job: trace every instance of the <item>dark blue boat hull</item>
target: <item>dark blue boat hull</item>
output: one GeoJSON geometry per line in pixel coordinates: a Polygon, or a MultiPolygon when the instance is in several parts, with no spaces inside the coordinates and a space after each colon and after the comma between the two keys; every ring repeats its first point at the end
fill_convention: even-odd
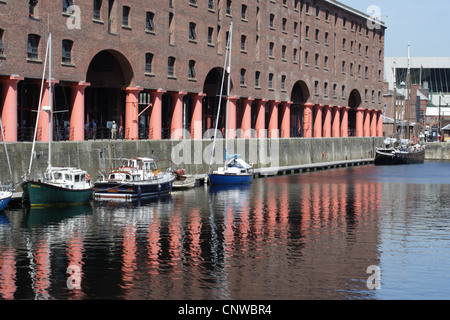
{"type": "Polygon", "coordinates": [[[157,196],[170,193],[172,190],[172,184],[174,180],[157,183],[129,183],[106,181],[108,182],[101,182],[95,183],[94,190],[94,195],[96,199],[120,199],[131,200],[136,198],[143,197],[157,196]]]}
{"type": "Polygon", "coordinates": [[[220,174],[216,174],[212,173],[213,174],[209,174],[210,183],[213,185],[234,185],[245,184],[249,184],[252,182],[253,178],[253,174],[241,175],[220,174]]]}

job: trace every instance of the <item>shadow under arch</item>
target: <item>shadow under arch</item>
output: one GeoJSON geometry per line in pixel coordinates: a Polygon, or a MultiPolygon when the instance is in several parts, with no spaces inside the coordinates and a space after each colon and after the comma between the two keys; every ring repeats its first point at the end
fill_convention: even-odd
{"type": "MultiPolygon", "coordinates": [[[[218,120],[218,130],[222,130],[225,126],[226,108],[226,97],[228,89],[228,73],[221,67],[216,67],[209,71],[205,79],[203,86],[203,93],[205,94],[205,98],[203,99],[202,112],[203,120],[202,118],[203,133],[209,129],[214,129],[216,124],[219,102],[221,98],[220,95],[222,92],[222,100],[220,108],[220,114],[218,120]],[[224,78],[223,87],[221,85],[224,78]]],[[[230,79],[230,96],[233,89],[233,83],[230,79]]]]}
{"type": "Polygon", "coordinates": [[[358,90],[357,89],[353,89],[350,94],[348,101],[348,107],[350,108],[348,112],[348,124],[349,136],[356,136],[356,109],[359,108],[362,102],[361,96],[358,90]]]}
{"type": "Polygon", "coordinates": [[[308,101],[310,97],[310,93],[309,89],[307,85],[304,81],[300,80],[294,84],[292,89],[291,96],[291,102],[292,100],[290,119],[291,126],[291,130],[290,137],[304,137],[304,104],[308,101]]]}
{"type": "Polygon", "coordinates": [[[85,123],[95,121],[97,125],[97,130],[94,134],[93,129],[85,130],[85,138],[109,138],[109,131],[112,121],[116,121],[120,126],[125,126],[125,95],[124,87],[131,87],[135,85],[134,74],[133,69],[128,59],[119,51],[112,49],[107,49],[99,52],[93,57],[89,65],[86,76],[86,80],[90,85],[85,92],[85,123]]]}

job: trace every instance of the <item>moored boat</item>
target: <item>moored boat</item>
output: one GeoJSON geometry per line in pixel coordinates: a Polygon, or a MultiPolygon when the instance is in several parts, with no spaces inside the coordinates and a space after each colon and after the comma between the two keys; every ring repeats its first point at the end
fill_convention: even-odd
{"type": "Polygon", "coordinates": [[[4,210],[9,203],[12,197],[13,193],[10,191],[0,191],[0,211],[4,210]]]}
{"type": "Polygon", "coordinates": [[[244,184],[248,184],[252,183],[253,177],[253,168],[237,155],[234,155],[226,161],[224,166],[219,168],[215,171],[209,174],[210,183],[213,185],[229,185],[244,184]]]}
{"type": "Polygon", "coordinates": [[[393,148],[395,147],[387,148],[377,148],[374,162],[376,166],[389,165],[396,165],[417,164],[424,163],[425,157],[425,146],[416,145],[408,148],[393,148]]]}
{"type": "Polygon", "coordinates": [[[172,186],[173,190],[184,190],[194,188],[196,184],[196,180],[194,176],[186,173],[183,169],[179,169],[175,171],[174,172],[176,178],[173,183],[172,186]]]}
{"type": "Polygon", "coordinates": [[[119,159],[122,163],[120,167],[111,171],[107,177],[103,177],[100,181],[94,183],[94,196],[95,200],[108,199],[123,200],[128,201],[143,197],[157,196],[170,193],[172,190],[172,185],[176,177],[169,168],[164,173],[158,168],[155,160],[144,157],[130,158],[119,159]]]}

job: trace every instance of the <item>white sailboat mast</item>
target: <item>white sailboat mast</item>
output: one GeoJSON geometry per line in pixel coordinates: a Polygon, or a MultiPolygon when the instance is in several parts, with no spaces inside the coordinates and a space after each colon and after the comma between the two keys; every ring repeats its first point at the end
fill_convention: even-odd
{"type": "Polygon", "coordinates": [[[230,27],[228,43],[227,44],[229,52],[229,57],[227,71],[228,75],[227,92],[226,116],[225,135],[225,161],[227,160],[228,156],[228,124],[229,118],[228,120],[229,110],[230,86],[231,80],[231,68],[232,46],[232,34],[233,22],[231,22],[230,27]]]}
{"type": "Polygon", "coordinates": [[[48,111],[49,122],[48,127],[49,125],[48,131],[49,129],[48,136],[49,147],[48,164],[48,169],[52,168],[51,167],[51,158],[52,152],[51,148],[52,132],[52,35],[50,32],[49,37],[49,113],[48,111]]]}

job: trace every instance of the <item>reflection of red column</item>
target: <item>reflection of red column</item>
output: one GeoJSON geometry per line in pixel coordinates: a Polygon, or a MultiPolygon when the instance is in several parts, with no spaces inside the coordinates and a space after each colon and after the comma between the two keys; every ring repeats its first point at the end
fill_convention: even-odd
{"type": "Polygon", "coordinates": [[[348,112],[350,108],[348,107],[343,107],[341,110],[341,129],[340,127],[341,137],[347,138],[348,136],[348,112]]]}
{"type": "Polygon", "coordinates": [[[189,256],[195,259],[195,260],[191,262],[195,265],[199,264],[201,256],[201,240],[200,240],[202,224],[201,218],[201,214],[200,209],[191,209],[189,213],[188,234],[189,246],[190,252],[189,256]]]}
{"type": "Polygon", "coordinates": [[[48,239],[42,239],[37,245],[34,253],[35,269],[35,274],[34,285],[35,293],[38,299],[48,299],[49,295],[48,290],[50,286],[50,272],[51,274],[50,265],[50,251],[49,246],[48,239]]]}
{"type": "Polygon", "coordinates": [[[341,137],[341,117],[340,113],[341,107],[339,106],[334,106],[332,110],[333,115],[332,132],[332,137],[341,137]]]}
{"type": "Polygon", "coordinates": [[[171,139],[175,140],[179,140],[183,138],[183,98],[186,93],[182,92],[175,92],[171,93],[172,101],[172,108],[171,131],[171,139]]]}
{"type": "Polygon", "coordinates": [[[356,111],[356,137],[364,137],[363,124],[364,119],[363,121],[364,116],[363,115],[364,109],[360,108],[357,108],[356,111]]]}
{"type": "Polygon", "coordinates": [[[0,298],[7,300],[13,300],[17,287],[15,283],[16,279],[16,259],[17,255],[14,249],[12,249],[9,251],[7,250],[3,252],[0,252],[0,298]]]}
{"type": "Polygon", "coordinates": [[[90,86],[90,84],[85,82],[79,82],[70,86],[72,90],[72,109],[70,117],[70,141],[85,141],[84,125],[85,105],[85,90],[87,86],[90,86]]]}
{"type": "Polygon", "coordinates": [[[150,92],[151,96],[151,101],[152,105],[150,109],[149,130],[149,139],[156,140],[161,140],[162,136],[162,95],[166,92],[163,90],[157,89],[159,90],[154,90],[150,92]]]}
{"type": "MultiPolygon", "coordinates": [[[[124,283],[123,287],[126,289],[131,289],[134,284],[134,276],[136,268],[136,254],[137,250],[136,241],[136,227],[131,225],[125,227],[123,236],[123,240],[122,269],[122,279],[124,283]]],[[[129,292],[126,294],[130,294],[129,292]]]]}
{"type": "Polygon", "coordinates": [[[332,106],[326,105],[323,108],[323,116],[324,120],[323,127],[323,137],[327,138],[331,137],[331,110],[332,106]]]}
{"type": "Polygon", "coordinates": [[[269,116],[268,133],[268,137],[271,138],[277,138],[279,137],[278,128],[278,104],[281,102],[272,100],[270,101],[269,102],[269,116]]]}
{"type": "Polygon", "coordinates": [[[378,111],[377,116],[377,136],[379,137],[383,137],[383,119],[382,114],[383,116],[383,111],[378,111]]]}
{"type": "Polygon", "coordinates": [[[282,102],[281,107],[282,105],[281,120],[281,138],[290,138],[290,108],[292,104],[292,102],[282,102]]]}
{"type": "Polygon", "coordinates": [[[139,136],[138,117],[139,108],[138,103],[138,95],[142,88],[126,87],[121,89],[124,90],[126,94],[125,117],[125,139],[130,140],[138,140],[139,136]]]}
{"type": "MultiPolygon", "coordinates": [[[[83,244],[83,238],[79,236],[74,236],[70,238],[68,245],[68,268],[74,266],[78,267],[80,272],[77,276],[80,279],[77,279],[79,288],[74,289],[82,289],[82,285],[81,280],[82,276],[83,254],[84,249],[83,244]]],[[[77,297],[81,299],[81,291],[77,290],[75,292],[77,297]]]]}
{"type": "Polygon", "coordinates": [[[304,106],[304,116],[303,127],[304,137],[307,138],[311,138],[312,136],[312,125],[313,107],[314,105],[310,103],[305,103],[304,106]]]}
{"type": "Polygon", "coordinates": [[[256,99],[256,119],[255,126],[256,136],[259,138],[264,138],[266,137],[265,132],[265,105],[267,101],[265,100],[258,99],[257,101],[256,99]]]}
{"type": "Polygon", "coordinates": [[[242,119],[241,124],[241,130],[242,130],[241,134],[241,138],[248,139],[252,138],[251,137],[251,104],[253,100],[254,99],[248,98],[245,98],[241,99],[243,111],[242,119]]]}
{"type": "Polygon", "coordinates": [[[321,138],[322,136],[322,111],[323,105],[318,104],[314,106],[314,137],[317,138],[321,138]]]}
{"type": "MultiPolygon", "coordinates": [[[[17,127],[18,121],[17,114],[18,116],[17,107],[18,104],[17,99],[17,90],[18,82],[24,79],[16,76],[10,76],[4,79],[0,79],[2,86],[2,91],[0,104],[0,108],[3,107],[2,109],[1,118],[5,136],[5,141],[10,142],[17,142],[17,127]]],[[[1,133],[0,135],[0,141],[2,140],[1,133]]]]}
{"type": "Polygon", "coordinates": [[[149,274],[154,275],[158,274],[158,270],[159,262],[158,256],[161,249],[160,236],[160,232],[161,226],[160,221],[160,217],[156,209],[153,208],[148,210],[153,210],[152,214],[152,222],[148,229],[147,238],[147,244],[148,242],[147,248],[148,252],[147,253],[148,256],[147,267],[149,274]]]}
{"type": "Polygon", "coordinates": [[[302,188],[302,199],[301,210],[302,214],[301,229],[301,236],[304,237],[306,236],[311,226],[311,201],[313,197],[311,194],[311,186],[310,184],[306,184],[304,188],[302,188]]]}
{"type": "Polygon", "coordinates": [[[201,93],[195,93],[197,94],[192,94],[190,95],[192,100],[192,114],[190,130],[191,130],[190,135],[191,133],[191,139],[200,140],[202,139],[202,105],[203,97],[205,97],[205,94],[201,93]]]}
{"type": "MultiPolygon", "coordinates": [[[[36,141],[49,141],[49,115],[47,112],[43,112],[42,109],[43,106],[48,106],[49,102],[49,82],[47,79],[44,83],[44,88],[41,107],[41,111],[39,115],[38,126],[37,124],[38,129],[37,130],[38,133],[36,141]]],[[[52,80],[52,93],[54,90],[54,85],[58,83],[58,81],[52,80]]],[[[50,140],[53,141],[53,134],[50,134],[50,140]]],[[[53,106],[50,105],[52,113],[53,111],[53,106]]],[[[52,100],[52,105],[54,101],[52,100]]]]}

